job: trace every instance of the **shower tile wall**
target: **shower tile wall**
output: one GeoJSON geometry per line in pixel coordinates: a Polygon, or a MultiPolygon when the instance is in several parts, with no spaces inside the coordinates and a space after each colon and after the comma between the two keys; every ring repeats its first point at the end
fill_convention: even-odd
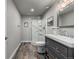
{"type": "Polygon", "coordinates": [[[45,33],[43,29],[41,24],[41,20],[33,20],[32,23],[32,41],[35,41],[33,42],[38,41],[44,41],[45,38],[44,38],[43,34],[45,33]]]}

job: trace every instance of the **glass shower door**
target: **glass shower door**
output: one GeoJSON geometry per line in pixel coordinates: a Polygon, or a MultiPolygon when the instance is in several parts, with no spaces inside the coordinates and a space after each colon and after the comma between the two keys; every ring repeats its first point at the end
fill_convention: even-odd
{"type": "Polygon", "coordinates": [[[45,30],[44,28],[43,30],[42,24],[42,20],[33,20],[32,23],[32,42],[43,41],[45,41],[45,36],[44,38],[45,30]]]}

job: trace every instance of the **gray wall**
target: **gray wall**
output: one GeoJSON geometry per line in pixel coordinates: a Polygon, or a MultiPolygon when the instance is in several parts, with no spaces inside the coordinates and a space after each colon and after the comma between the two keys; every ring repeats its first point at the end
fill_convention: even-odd
{"type": "Polygon", "coordinates": [[[7,32],[6,30],[6,36],[8,36],[7,45],[6,43],[7,48],[6,52],[7,56],[6,59],[10,59],[9,58],[12,54],[18,45],[21,40],[21,35],[20,37],[21,31],[20,26],[21,24],[21,20],[20,15],[14,4],[12,0],[7,0],[7,12],[6,16],[7,16],[6,22],[7,26],[6,28],[7,32]]]}
{"type": "Polygon", "coordinates": [[[46,33],[52,33],[53,31],[52,32],[52,27],[56,27],[57,25],[57,12],[58,14],[57,5],[59,3],[55,2],[57,3],[53,4],[53,6],[47,11],[42,20],[42,25],[45,26],[46,24],[46,33]],[[54,16],[54,26],[50,27],[47,27],[47,19],[52,16],[53,16],[54,16]]]}

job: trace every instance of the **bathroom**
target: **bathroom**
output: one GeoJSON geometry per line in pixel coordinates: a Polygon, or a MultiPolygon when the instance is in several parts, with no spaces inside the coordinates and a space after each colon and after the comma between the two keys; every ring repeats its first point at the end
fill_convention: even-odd
{"type": "Polygon", "coordinates": [[[74,59],[74,1],[72,0],[43,0],[45,1],[41,0],[7,0],[6,3],[7,6],[6,11],[6,26],[5,24],[6,28],[5,32],[6,48],[6,59],[74,59]]]}

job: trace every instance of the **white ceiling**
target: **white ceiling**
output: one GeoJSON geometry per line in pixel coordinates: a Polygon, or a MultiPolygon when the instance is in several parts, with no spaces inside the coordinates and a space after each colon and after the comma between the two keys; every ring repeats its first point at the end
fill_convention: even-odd
{"type": "Polygon", "coordinates": [[[37,16],[38,15],[42,15],[48,8],[45,7],[49,7],[57,0],[14,0],[14,2],[17,8],[21,14],[22,15],[26,16],[29,15],[37,16]],[[29,10],[32,9],[32,8],[36,11],[32,12],[29,10]]]}

